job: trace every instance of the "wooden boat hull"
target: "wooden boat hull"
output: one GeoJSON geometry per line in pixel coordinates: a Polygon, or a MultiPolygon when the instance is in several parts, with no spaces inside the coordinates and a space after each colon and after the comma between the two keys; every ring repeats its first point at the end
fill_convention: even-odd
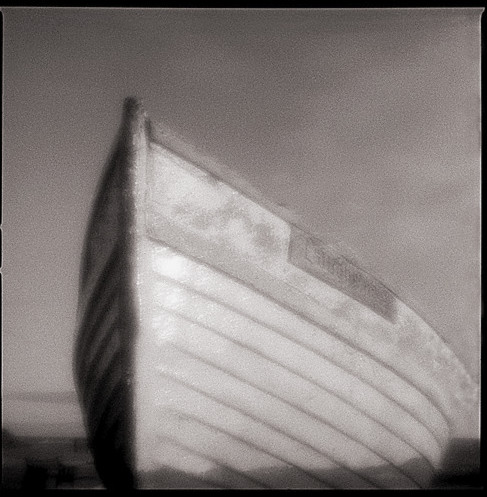
{"type": "Polygon", "coordinates": [[[433,330],[394,294],[336,246],[328,245],[229,172],[148,120],[138,104],[129,99],[121,133],[100,188],[87,235],[80,292],[79,331],[75,355],[75,371],[87,427],[99,473],[108,487],[129,486],[144,488],[426,488],[439,466],[447,443],[476,400],[477,388],[453,354],[433,330]]]}

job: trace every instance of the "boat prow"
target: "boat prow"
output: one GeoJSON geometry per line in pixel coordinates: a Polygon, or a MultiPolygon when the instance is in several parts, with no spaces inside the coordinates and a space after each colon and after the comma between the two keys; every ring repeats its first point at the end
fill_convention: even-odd
{"type": "Polygon", "coordinates": [[[130,98],[126,103],[122,128],[100,187],[89,226],[83,256],[75,366],[79,394],[98,472],[108,488],[428,488],[450,440],[467,416],[475,416],[478,388],[452,352],[430,326],[382,283],[336,246],[317,236],[228,170],[148,119],[138,102],[130,98]]]}

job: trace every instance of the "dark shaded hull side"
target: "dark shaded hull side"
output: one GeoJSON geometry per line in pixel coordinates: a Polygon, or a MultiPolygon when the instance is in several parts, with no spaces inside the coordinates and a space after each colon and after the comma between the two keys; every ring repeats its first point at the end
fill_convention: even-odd
{"type": "Polygon", "coordinates": [[[131,147],[133,131],[131,126],[136,111],[132,101],[127,101],[123,123],[117,143],[99,187],[88,228],[82,261],[78,311],[78,333],[74,354],[74,372],[80,403],[82,407],[88,439],[94,458],[95,466],[106,488],[134,488],[132,389],[132,345],[135,326],[133,303],[131,292],[131,242],[130,238],[131,214],[130,162],[133,158],[131,147]]]}
{"type": "Polygon", "coordinates": [[[116,249],[108,265],[99,277],[96,290],[89,298],[85,309],[86,317],[81,328],[77,345],[78,357],[76,372],[81,403],[83,407],[89,443],[94,455],[95,465],[102,481],[107,487],[132,486],[130,435],[131,431],[131,403],[130,380],[127,374],[129,361],[129,352],[124,341],[124,335],[127,331],[121,310],[121,272],[123,258],[116,249]]]}

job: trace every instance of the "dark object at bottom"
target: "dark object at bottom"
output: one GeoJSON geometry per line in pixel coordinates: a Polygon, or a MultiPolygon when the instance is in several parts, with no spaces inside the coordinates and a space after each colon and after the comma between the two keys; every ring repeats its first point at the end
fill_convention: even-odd
{"type": "Polygon", "coordinates": [[[38,466],[34,464],[28,463],[26,469],[23,479],[22,484],[22,489],[45,489],[47,485],[48,475],[48,469],[44,467],[38,466]]]}

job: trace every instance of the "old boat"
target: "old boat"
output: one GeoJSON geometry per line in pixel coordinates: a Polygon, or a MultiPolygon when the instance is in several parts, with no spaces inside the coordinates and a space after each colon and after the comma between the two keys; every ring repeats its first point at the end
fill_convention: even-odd
{"type": "Polygon", "coordinates": [[[472,411],[479,390],[456,357],[431,327],[352,257],[321,238],[224,167],[187,144],[163,126],[149,120],[137,100],[127,98],[121,130],[100,185],[88,228],[81,269],[78,328],[74,365],[78,391],[98,473],[108,488],[426,488],[440,465],[443,452],[472,411]]]}

